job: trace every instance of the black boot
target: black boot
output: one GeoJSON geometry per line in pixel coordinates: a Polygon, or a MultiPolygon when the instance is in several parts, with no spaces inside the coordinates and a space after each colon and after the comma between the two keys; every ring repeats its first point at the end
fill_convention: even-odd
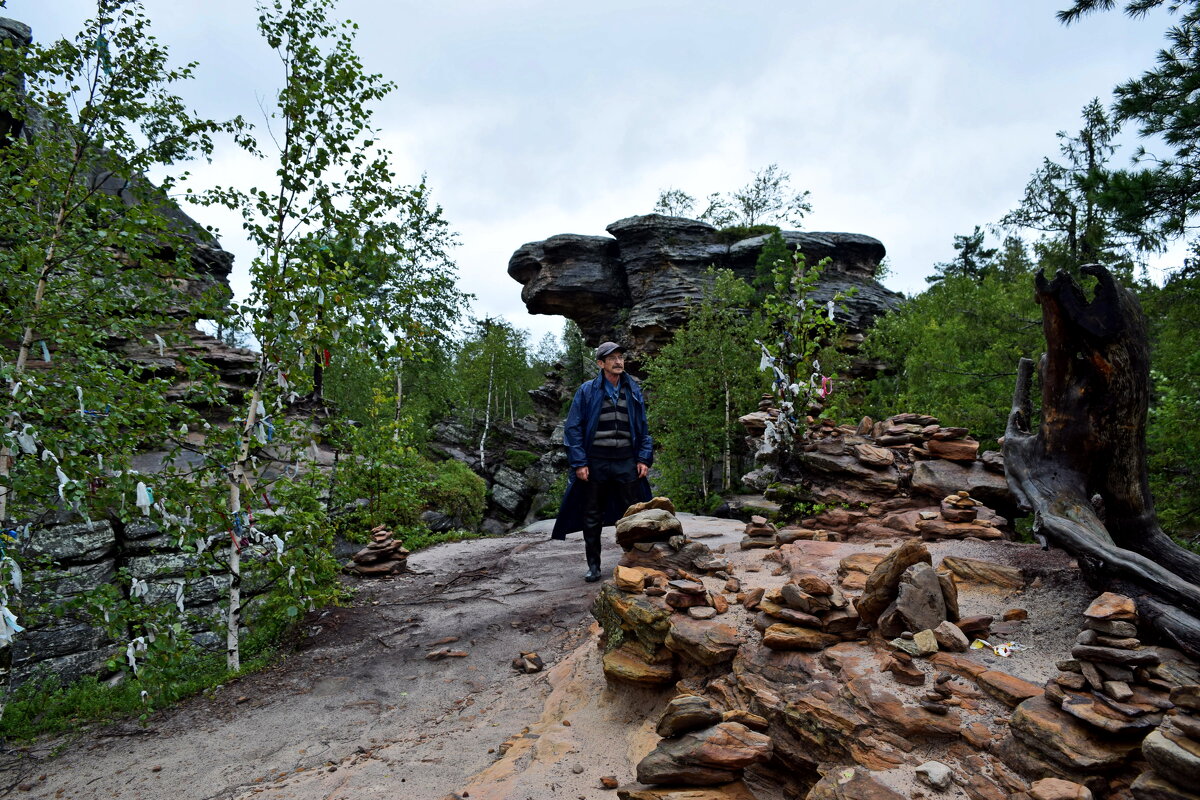
{"type": "Polygon", "coordinates": [[[601,578],[601,561],[600,556],[601,548],[600,531],[592,532],[584,531],[585,553],[588,567],[588,571],[584,578],[586,582],[595,582],[601,578]]]}

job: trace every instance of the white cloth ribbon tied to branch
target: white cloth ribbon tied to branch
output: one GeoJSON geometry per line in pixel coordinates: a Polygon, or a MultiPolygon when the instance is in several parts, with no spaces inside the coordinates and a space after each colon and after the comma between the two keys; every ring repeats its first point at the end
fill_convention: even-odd
{"type": "Polygon", "coordinates": [[[139,636],[130,641],[126,650],[126,656],[129,666],[136,676],[138,674],[137,657],[145,653],[148,648],[145,637],[139,636]]]}
{"type": "Polygon", "coordinates": [[[13,636],[25,630],[18,622],[16,617],[7,606],[5,602],[0,602],[0,646],[11,646],[13,642],[13,636]]]}
{"type": "Polygon", "coordinates": [[[135,491],[135,505],[142,510],[143,516],[150,516],[150,509],[154,504],[154,498],[152,489],[143,482],[138,482],[135,491]]]}
{"type": "Polygon", "coordinates": [[[37,455],[37,442],[32,432],[33,430],[32,425],[25,423],[20,432],[16,433],[17,442],[23,453],[30,455],[37,455]]]}
{"type": "Polygon", "coordinates": [[[155,333],[153,338],[156,340],[160,357],[163,357],[165,354],[165,348],[166,344],[162,337],[159,334],[155,333]]]}
{"type": "Polygon", "coordinates": [[[65,500],[65,496],[64,491],[67,484],[71,482],[67,475],[62,470],[59,466],[56,465],[55,470],[58,481],[58,486],[57,488],[60,499],[65,500]]]}
{"type": "Polygon", "coordinates": [[[130,588],[130,597],[132,598],[139,599],[145,597],[148,592],[149,587],[146,581],[140,578],[135,578],[132,582],[130,588]]]}

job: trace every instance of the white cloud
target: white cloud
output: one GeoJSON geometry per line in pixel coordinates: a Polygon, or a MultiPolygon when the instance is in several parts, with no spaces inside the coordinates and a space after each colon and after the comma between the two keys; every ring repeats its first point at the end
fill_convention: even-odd
{"type": "MultiPolygon", "coordinates": [[[[504,3],[458,0],[419,4],[344,0],[338,14],[360,22],[359,50],[369,70],[383,72],[399,86],[375,117],[402,181],[415,181],[423,171],[463,242],[457,254],[465,289],[477,294],[476,314],[502,314],[535,334],[560,330],[561,319],[524,315],[517,285],[505,273],[508,257],[522,243],[564,232],[602,235],[609,221],[650,210],[659,189],[675,186],[698,196],[743,185],[754,170],[773,162],[790,172],[797,187],[812,189],[815,211],[805,227],[866,233],[882,240],[890,252],[896,289],[919,290],[935,262],[950,258],[953,236],[994,221],[1018,201],[1025,182],[1043,157],[1057,154],[1056,130],[1075,130],[1082,105],[1151,64],[1169,17],[1161,12],[1133,21],[1118,13],[1097,14],[1067,29],[1054,20],[1055,4],[1039,0],[981,3],[862,0],[851,5],[821,1],[616,0],[602,5],[528,0],[504,3]]],[[[181,60],[201,60],[198,79],[182,89],[206,114],[260,119],[258,100],[272,93],[280,66],[257,37],[249,0],[146,0],[159,36],[181,60]]],[[[12,0],[4,13],[30,23],[43,41],[75,27],[91,6],[86,0],[12,0]]],[[[203,177],[212,183],[240,181],[264,171],[236,154],[222,153],[203,177]]],[[[250,255],[237,241],[238,224],[214,212],[197,211],[197,219],[219,224],[243,274],[250,255]]]]}

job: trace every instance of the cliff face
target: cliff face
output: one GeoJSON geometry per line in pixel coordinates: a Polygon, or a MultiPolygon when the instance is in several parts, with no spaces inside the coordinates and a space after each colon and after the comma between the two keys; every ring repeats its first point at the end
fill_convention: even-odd
{"type": "MultiPolygon", "coordinates": [[[[702,298],[707,267],[729,268],[741,277],[749,279],[768,236],[759,236],[725,245],[714,227],[695,220],[652,214],[622,219],[607,226],[610,237],[563,234],[519,247],[509,261],[508,274],[523,285],[522,297],[530,313],[564,315],[579,324],[590,346],[610,338],[628,345],[635,361],[657,352],[689,317],[690,307],[702,298]]],[[[853,287],[858,292],[844,303],[838,317],[851,334],[866,331],[875,317],[901,304],[902,296],[879,285],[873,276],[886,251],[881,241],[861,234],[790,232],[782,234],[789,248],[801,250],[812,265],[826,257],[833,259],[823,276],[816,298],[822,302],[853,287]]]]}

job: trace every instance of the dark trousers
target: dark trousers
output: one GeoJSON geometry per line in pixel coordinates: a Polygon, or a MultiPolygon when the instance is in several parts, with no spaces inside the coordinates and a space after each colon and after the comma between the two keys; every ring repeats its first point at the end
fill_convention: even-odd
{"type": "Polygon", "coordinates": [[[583,534],[588,568],[600,568],[601,536],[605,509],[611,499],[615,501],[621,512],[637,501],[637,462],[632,458],[618,460],[593,458],[589,462],[589,480],[580,482],[584,495],[584,511],[583,534]]]}

